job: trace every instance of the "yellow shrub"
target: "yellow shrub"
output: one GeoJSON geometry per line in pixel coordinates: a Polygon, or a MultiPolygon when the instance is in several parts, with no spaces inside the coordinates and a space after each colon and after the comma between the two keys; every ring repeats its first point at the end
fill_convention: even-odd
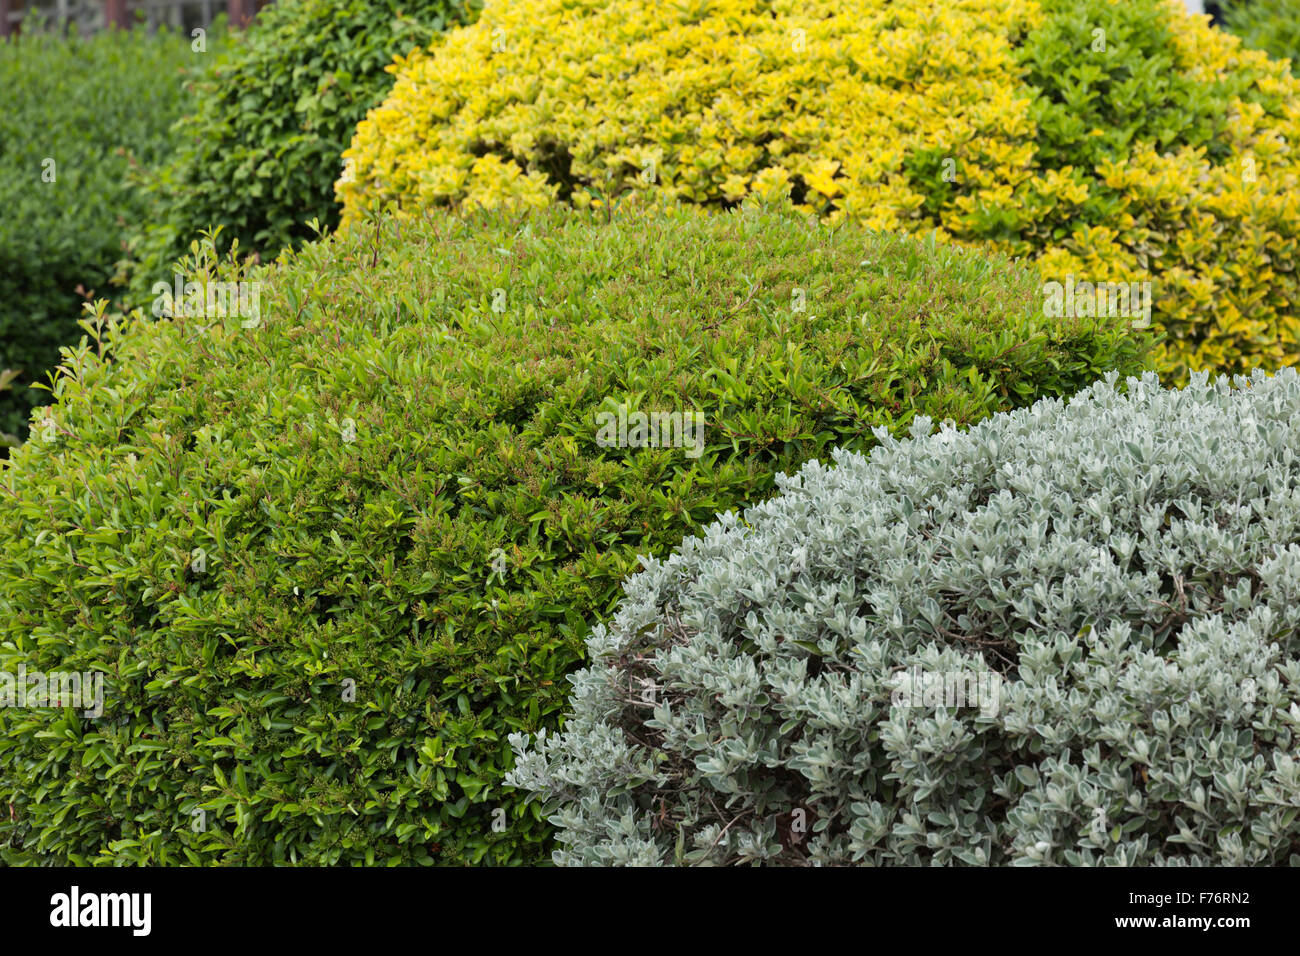
{"type": "Polygon", "coordinates": [[[392,65],[397,80],[389,99],[362,122],[349,151],[353,174],[337,185],[346,225],[392,201],[404,212],[440,205],[504,207],[607,203],[628,190],[652,191],[713,209],[773,197],[834,221],[846,217],[883,229],[930,231],[963,244],[991,244],[1038,261],[1047,281],[1151,282],[1153,324],[1167,335],[1159,362],[1173,381],[1200,367],[1231,371],[1293,363],[1300,349],[1295,263],[1300,225],[1300,85],[1283,67],[1185,13],[1178,0],[973,0],[936,4],[929,0],[677,0],[515,0],[488,6],[479,21],[392,65]]]}

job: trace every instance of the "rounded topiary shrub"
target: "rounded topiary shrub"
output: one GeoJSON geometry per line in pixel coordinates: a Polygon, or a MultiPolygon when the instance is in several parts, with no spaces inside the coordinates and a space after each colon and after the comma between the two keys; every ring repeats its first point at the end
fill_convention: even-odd
{"type": "Polygon", "coordinates": [[[507,863],[549,859],[551,826],[501,781],[512,762],[508,733],[555,727],[590,624],[609,614],[639,553],[665,554],[724,510],[767,496],[777,473],[843,444],[870,445],[873,425],[897,432],[919,414],[968,423],[1043,395],[1068,395],[1113,367],[1138,371],[1144,345],[1122,322],[1043,318],[1033,271],[1000,258],[752,208],[723,216],[629,210],[612,216],[555,209],[532,216],[385,222],[307,246],[272,269],[217,274],[216,282],[263,282],[256,314],[202,315],[200,290],[214,288],[210,253],[203,254],[174,320],[118,322],[68,358],[49,420],[0,472],[0,673],[102,672],[104,715],[0,707],[0,859],[10,863],[507,863]]]}
{"type": "Polygon", "coordinates": [[[380,101],[393,82],[386,68],[396,55],[427,45],[442,29],[474,18],[478,0],[279,0],[259,13],[248,29],[234,34],[227,51],[195,88],[195,106],[172,131],[178,147],[174,160],[147,180],[152,207],[137,225],[129,268],[133,292],[140,298],[158,281],[172,282],[171,267],[203,230],[219,226],[218,247],[227,249],[236,239],[243,253],[257,252],[266,259],[315,235],[312,219],[328,230],[339,222],[332,186],[343,170],[340,155],[366,111],[380,101]]]}
{"type": "Polygon", "coordinates": [[[588,641],[592,664],[572,677],[576,695],[562,734],[522,740],[511,782],[547,796],[562,845],[556,861],[571,864],[1300,864],[1300,376],[1290,371],[1210,384],[1199,374],[1184,391],[1164,391],[1152,374],[1117,389],[1113,375],[1067,403],[1050,399],[963,430],[915,421],[910,440],[885,435],[869,456],[844,452],[780,481],[781,495],[720,520],[665,561],[645,559],[610,627],[597,626],[588,641]]]}
{"type": "Polygon", "coordinates": [[[1294,264],[1300,253],[1300,84],[1283,66],[1186,13],[1180,0],[976,0],[955,4],[918,0],[684,0],[520,0],[490,6],[479,21],[400,63],[391,96],[362,122],[348,152],[356,175],[338,184],[347,223],[369,206],[601,204],[622,191],[651,191],[710,208],[726,208],[752,195],[786,194],[799,209],[881,228],[940,234],[1038,260],[1047,281],[1150,284],[1150,320],[1168,338],[1156,360],[1171,379],[1184,380],[1188,369],[1241,370],[1292,363],[1300,356],[1300,293],[1294,264]]]}

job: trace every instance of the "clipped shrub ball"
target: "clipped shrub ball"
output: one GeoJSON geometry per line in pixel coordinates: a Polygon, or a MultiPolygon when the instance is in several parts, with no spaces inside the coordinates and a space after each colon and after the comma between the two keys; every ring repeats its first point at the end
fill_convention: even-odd
{"type": "Polygon", "coordinates": [[[1229,381],[1198,374],[1184,391],[1161,390],[1153,373],[1118,388],[1113,374],[1067,403],[1051,398],[962,430],[915,419],[911,438],[896,440],[881,430],[871,453],[836,452],[834,468],[811,461],[768,501],[723,517],[665,561],[645,558],[610,626],[597,625],[587,642],[592,663],[574,676],[574,707],[560,735],[514,736],[519,755],[509,781],[548,798],[564,864],[1006,865],[1300,865],[1300,659],[1300,375],[1288,370],[1229,381]]]}
{"type": "MultiPolygon", "coordinates": [[[[0,44],[0,376],[8,369],[18,373],[9,390],[0,392],[0,436],[25,437],[31,409],[48,401],[49,392],[36,388],[59,361],[59,347],[77,341],[84,293],[106,294],[130,224],[142,216],[145,203],[128,174],[133,167],[153,167],[167,159],[174,145],[167,130],[189,103],[184,84],[207,64],[205,55],[194,50],[189,37],[164,30],[152,35],[144,30],[102,32],[85,38],[31,30],[0,44]]],[[[219,37],[213,36],[208,47],[214,50],[219,37]]]]}
{"type": "Polygon", "coordinates": [[[195,88],[196,105],[173,130],[179,149],[173,161],[147,182],[153,206],[136,230],[128,273],[135,296],[141,300],[156,281],[172,282],[171,266],[203,231],[219,226],[218,248],[227,250],[236,239],[243,254],[255,252],[267,260],[315,235],[311,220],[330,230],[339,220],[332,185],[342,172],[341,154],[366,110],[378,103],[393,81],[385,69],[395,56],[426,45],[447,26],[473,18],[478,0],[280,0],[259,13],[248,29],[235,34],[223,58],[195,88]]]}
{"type": "Polygon", "coordinates": [[[103,318],[60,376],[52,422],[0,471],[0,671],[104,673],[104,715],[0,707],[0,829],[0,858],[9,863],[520,863],[549,859],[551,825],[502,781],[513,760],[507,735],[555,727],[590,626],[610,613],[639,553],[665,554],[724,510],[767,496],[778,473],[841,444],[867,448],[874,428],[905,430],[917,414],[968,423],[1046,395],[1068,395],[1111,368],[1140,369],[1144,344],[1122,321],[1045,319],[1037,305],[1037,278],[1024,264],[751,207],[722,217],[645,209],[596,214],[555,209],[519,219],[494,214],[388,222],[308,245],[273,269],[213,272],[210,243],[174,320],[103,318]],[[201,282],[262,282],[258,314],[196,315],[201,282]]]}
{"type": "MultiPolygon", "coordinates": [[[[1300,83],[1280,64],[1188,14],[1178,0],[975,0],[957,5],[918,0],[722,0],[663,4],[631,0],[520,0],[491,6],[477,23],[400,62],[391,95],[362,122],[347,153],[355,175],[337,184],[347,223],[378,206],[602,204],[626,191],[652,191],[717,210],[754,195],[785,195],[801,210],[884,229],[930,232],[1037,260],[1047,282],[1150,283],[1151,309],[1104,303],[1165,333],[1157,363],[1171,380],[1185,380],[1188,369],[1244,370],[1288,364],[1300,357],[1300,294],[1294,264],[1300,254],[1300,83]]],[[[1103,307],[1082,295],[1074,309],[1103,307]]]]}

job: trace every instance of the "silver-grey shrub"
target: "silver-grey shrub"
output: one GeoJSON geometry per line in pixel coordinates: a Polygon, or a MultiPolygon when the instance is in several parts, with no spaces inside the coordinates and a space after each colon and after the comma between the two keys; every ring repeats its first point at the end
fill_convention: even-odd
{"type": "Polygon", "coordinates": [[[729,513],[667,560],[645,559],[613,623],[590,634],[591,665],[574,676],[573,710],[562,733],[530,741],[515,734],[516,766],[508,782],[541,794],[560,833],[559,864],[1294,864],[1300,862],[1300,769],[1295,754],[1300,715],[1300,377],[1290,368],[1273,377],[1194,382],[1182,391],[1163,390],[1153,376],[1118,387],[1114,375],[1068,402],[1049,400],[962,431],[918,419],[909,440],[881,434],[871,455],[837,454],[835,468],[815,462],[780,482],[781,494],[738,517],[729,513]],[[1005,680],[997,710],[894,706],[900,675],[917,671],[997,674],[1005,680]]]}

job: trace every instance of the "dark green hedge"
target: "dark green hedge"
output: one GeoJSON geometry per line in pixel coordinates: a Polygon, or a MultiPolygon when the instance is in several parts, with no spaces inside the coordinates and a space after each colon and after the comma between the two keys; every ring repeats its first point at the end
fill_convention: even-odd
{"type": "Polygon", "coordinates": [[[208,37],[208,54],[193,52],[191,38],[174,33],[104,32],[85,39],[28,31],[12,42],[0,42],[0,369],[22,369],[11,390],[0,393],[0,431],[23,436],[31,408],[48,400],[48,393],[33,388],[59,360],[58,348],[76,340],[82,299],[77,286],[104,294],[115,263],[122,257],[125,234],[144,212],[141,200],[129,179],[131,167],[158,164],[174,145],[168,130],[186,106],[185,82],[214,52],[217,36],[208,37]]]}
{"type": "Polygon", "coordinates": [[[307,225],[313,218],[329,229],[339,221],[333,185],[342,173],[341,155],[366,111],[379,102],[393,81],[386,69],[395,56],[428,46],[442,30],[471,18],[481,4],[476,0],[280,0],[259,13],[247,30],[234,35],[224,56],[197,89],[197,106],[177,124],[174,134],[179,148],[173,161],[149,181],[151,213],[139,223],[132,240],[131,287],[138,299],[157,281],[171,281],[170,265],[187,252],[189,243],[210,227],[223,227],[217,243],[224,250],[237,238],[241,249],[267,258],[314,235],[307,225]]]}
{"type": "Polygon", "coordinates": [[[957,248],[821,225],[756,208],[715,216],[626,210],[606,219],[559,209],[529,217],[371,223],[348,236],[309,244],[266,277],[260,319],[133,321],[103,335],[110,363],[88,342],[61,383],[53,428],[21,448],[0,476],[0,667],[107,673],[105,717],[0,709],[0,807],[0,859],[10,863],[521,863],[547,859],[551,828],[501,780],[511,761],[507,733],[555,726],[589,623],[608,614],[639,554],[664,555],[720,512],[769,495],[776,475],[837,446],[868,448],[874,425],[901,433],[917,413],[967,423],[1045,395],[1068,395],[1110,368],[1138,371],[1146,344],[1109,320],[1044,320],[1037,276],[1019,265],[957,248]],[[601,447],[596,415],[626,402],[633,410],[703,412],[707,437],[699,458],[680,448],[601,447]]]}

